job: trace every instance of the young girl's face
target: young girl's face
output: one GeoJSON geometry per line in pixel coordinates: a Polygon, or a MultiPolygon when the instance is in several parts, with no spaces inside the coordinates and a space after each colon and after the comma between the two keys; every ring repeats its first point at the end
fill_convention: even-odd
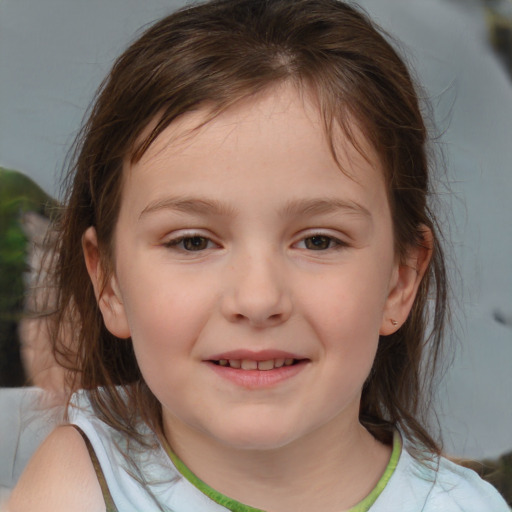
{"type": "MultiPolygon", "coordinates": [[[[410,304],[402,297],[409,284],[393,252],[392,224],[382,171],[368,146],[367,161],[340,134],[336,144],[343,173],[331,155],[318,112],[311,102],[291,87],[284,86],[233,107],[195,132],[191,132],[208,114],[201,110],[183,116],[164,131],[137,164],[126,169],[120,213],[116,229],[114,274],[100,302],[107,327],[119,337],[131,336],[142,375],[162,405],[164,426],[169,437],[199,436],[208,442],[239,448],[267,449],[280,447],[314,433],[339,432],[357,425],[361,389],[371,369],[380,334],[388,334],[394,329],[390,319],[405,320],[410,304]]],[[[88,266],[94,267],[94,233],[86,233],[88,266]]]]}

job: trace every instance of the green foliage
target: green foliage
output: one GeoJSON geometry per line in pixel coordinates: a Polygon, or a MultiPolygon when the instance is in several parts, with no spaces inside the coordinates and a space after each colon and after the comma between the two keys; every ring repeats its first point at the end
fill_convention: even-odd
{"type": "Polygon", "coordinates": [[[22,216],[25,212],[33,211],[44,215],[47,208],[54,203],[44,191],[29,178],[20,173],[0,168],[0,321],[18,315],[20,302],[23,297],[23,273],[26,269],[27,240],[21,225],[22,216]]]}
{"type": "Polygon", "coordinates": [[[47,208],[56,206],[56,201],[49,196],[31,179],[18,171],[8,170],[0,167],[0,208],[11,208],[10,203],[15,203],[24,211],[33,211],[43,215],[47,215],[47,208]]]}
{"type": "Polygon", "coordinates": [[[21,224],[24,213],[31,211],[45,215],[49,208],[53,207],[57,204],[36,184],[29,178],[18,172],[4,169],[0,167],[0,385],[19,385],[18,380],[6,382],[7,376],[13,373],[13,365],[19,365],[19,355],[17,333],[17,324],[22,313],[24,293],[24,273],[27,269],[26,263],[28,244],[27,238],[21,224]]]}

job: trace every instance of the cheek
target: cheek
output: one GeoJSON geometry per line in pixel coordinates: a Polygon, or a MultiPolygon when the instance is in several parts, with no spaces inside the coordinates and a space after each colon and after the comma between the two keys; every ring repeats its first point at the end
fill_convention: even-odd
{"type": "Polygon", "coordinates": [[[340,273],[334,274],[318,287],[315,283],[303,284],[302,289],[309,291],[302,295],[302,310],[307,322],[307,329],[311,329],[311,335],[320,341],[320,349],[333,378],[339,381],[341,387],[352,388],[355,393],[364,383],[372,367],[379,341],[379,335],[387,292],[387,283],[379,276],[379,272],[369,270],[367,266],[365,272],[340,273]]]}
{"type": "Polygon", "coordinates": [[[214,299],[202,283],[196,283],[192,280],[181,282],[175,279],[150,279],[147,275],[145,280],[132,280],[123,291],[124,304],[136,357],[144,377],[148,371],[153,371],[157,368],[162,372],[169,372],[181,354],[188,354],[192,353],[203,328],[209,317],[214,299]]]}
{"type": "Polygon", "coordinates": [[[388,294],[388,288],[387,283],[379,272],[373,272],[367,267],[361,272],[334,273],[322,283],[311,282],[303,284],[302,289],[308,293],[301,293],[302,297],[301,301],[303,313],[318,329],[327,333],[329,339],[343,335],[353,340],[362,339],[377,339],[388,294]]]}

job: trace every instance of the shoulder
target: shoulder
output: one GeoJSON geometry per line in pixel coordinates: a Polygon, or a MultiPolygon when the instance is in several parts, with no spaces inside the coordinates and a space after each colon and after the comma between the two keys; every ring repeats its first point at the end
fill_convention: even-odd
{"type": "Polygon", "coordinates": [[[7,505],[7,512],[15,512],[36,511],[41,512],[50,511],[55,512],[72,510],[78,512],[106,511],[100,486],[86,446],[82,437],[76,429],[70,426],[62,426],[53,431],[38,449],[26,468],[13,492],[7,505]]]}
{"type": "Polygon", "coordinates": [[[472,470],[458,465],[444,458],[440,458],[435,484],[430,501],[434,507],[446,504],[452,505],[454,510],[464,512],[509,512],[509,508],[496,489],[490,484],[482,479],[472,470]]]}
{"type": "Polygon", "coordinates": [[[403,503],[407,510],[421,510],[425,512],[498,512],[509,512],[509,508],[495,488],[480,478],[474,471],[460,466],[443,457],[433,459],[420,462],[411,456],[404,448],[398,465],[393,477],[390,481],[388,498],[393,499],[395,505],[403,503]]]}

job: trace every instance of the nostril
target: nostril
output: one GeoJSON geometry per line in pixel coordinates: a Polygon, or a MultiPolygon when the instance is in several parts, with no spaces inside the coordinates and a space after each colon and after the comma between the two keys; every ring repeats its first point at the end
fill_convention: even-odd
{"type": "Polygon", "coordinates": [[[252,325],[258,326],[269,325],[281,322],[283,319],[284,315],[280,313],[273,314],[268,316],[260,315],[246,315],[239,313],[235,313],[232,318],[234,321],[239,322],[246,321],[252,325]]]}
{"type": "Polygon", "coordinates": [[[248,290],[239,283],[230,293],[226,293],[222,298],[221,307],[222,313],[230,322],[243,323],[256,327],[274,326],[287,320],[290,315],[292,308],[290,298],[283,292],[282,294],[278,289],[273,293],[263,293],[265,290],[258,290],[256,285],[248,290]]]}

